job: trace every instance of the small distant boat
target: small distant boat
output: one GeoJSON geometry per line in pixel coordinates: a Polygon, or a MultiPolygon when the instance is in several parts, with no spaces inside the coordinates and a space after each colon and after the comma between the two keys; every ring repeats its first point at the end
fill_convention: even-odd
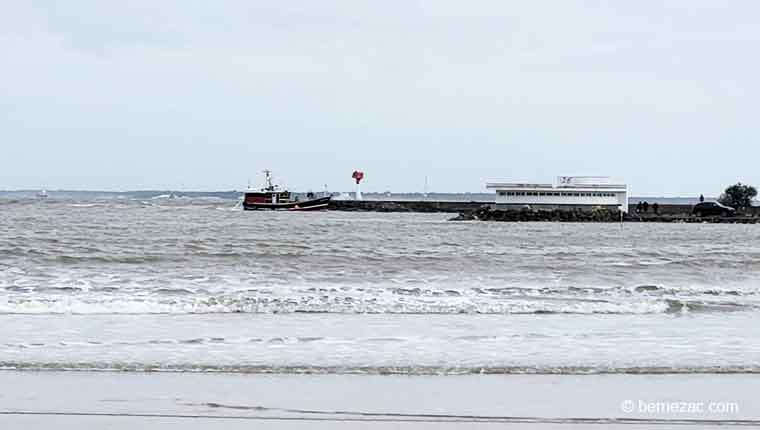
{"type": "Polygon", "coordinates": [[[47,191],[43,189],[44,190],[40,190],[36,195],[37,198],[40,199],[46,199],[49,197],[47,191]]]}
{"type": "Polygon", "coordinates": [[[317,197],[312,193],[308,193],[305,200],[300,200],[292,195],[289,191],[280,189],[282,188],[278,185],[273,184],[270,171],[265,169],[265,186],[259,190],[249,190],[244,193],[242,204],[244,210],[273,210],[296,211],[305,211],[326,210],[331,199],[331,196],[317,197]]]}

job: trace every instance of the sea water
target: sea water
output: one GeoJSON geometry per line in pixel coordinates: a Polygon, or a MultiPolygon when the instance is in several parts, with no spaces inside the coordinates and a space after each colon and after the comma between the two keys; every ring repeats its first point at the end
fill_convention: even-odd
{"type": "Polygon", "coordinates": [[[329,212],[300,213],[232,211],[233,201],[184,200],[123,200],[78,201],[0,201],[0,368],[20,370],[102,370],[188,372],[368,374],[603,373],[759,373],[760,366],[760,225],[448,222],[448,214],[329,212]]]}

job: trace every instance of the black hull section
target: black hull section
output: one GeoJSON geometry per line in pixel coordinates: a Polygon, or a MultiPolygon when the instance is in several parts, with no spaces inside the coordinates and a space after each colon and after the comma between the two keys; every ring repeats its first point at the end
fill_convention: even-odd
{"type": "Polygon", "coordinates": [[[324,197],[310,200],[284,203],[243,203],[244,210],[271,210],[294,211],[311,211],[326,210],[331,199],[331,197],[324,197]]]}

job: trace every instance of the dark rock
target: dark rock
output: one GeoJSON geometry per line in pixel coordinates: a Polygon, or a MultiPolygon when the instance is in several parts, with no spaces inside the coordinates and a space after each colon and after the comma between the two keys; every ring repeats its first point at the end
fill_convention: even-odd
{"type": "Polygon", "coordinates": [[[451,221],[469,221],[476,220],[478,219],[474,213],[472,212],[461,212],[455,217],[453,217],[448,220],[451,221]]]}
{"type": "Polygon", "coordinates": [[[490,221],[525,222],[535,221],[572,222],[619,222],[621,218],[619,211],[604,209],[597,209],[589,211],[579,210],[536,210],[514,209],[494,209],[485,207],[476,211],[476,217],[481,220],[490,221]]]}

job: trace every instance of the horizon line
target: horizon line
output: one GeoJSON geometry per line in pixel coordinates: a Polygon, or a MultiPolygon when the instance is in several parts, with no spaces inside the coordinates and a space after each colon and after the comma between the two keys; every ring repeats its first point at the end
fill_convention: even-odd
{"type": "MultiPolygon", "coordinates": [[[[165,189],[156,188],[152,189],[107,190],[89,189],[44,189],[48,193],[52,192],[57,193],[93,193],[116,194],[143,193],[179,193],[208,194],[231,193],[242,193],[246,191],[245,189],[241,190],[232,189],[228,190],[183,190],[167,188],[165,189]]],[[[392,191],[362,191],[363,194],[409,194],[426,195],[437,194],[494,194],[493,192],[485,191],[430,191],[426,192],[418,191],[392,191]]],[[[631,195],[627,198],[661,198],[686,199],[699,198],[699,195],[694,196],[676,195],[631,195]]],[[[35,193],[39,192],[43,189],[37,188],[25,188],[23,189],[0,189],[0,193],[35,193]]],[[[343,193],[350,194],[355,193],[355,189],[350,191],[330,191],[333,193],[343,193]]],[[[715,196],[704,196],[705,199],[713,199],[718,198],[715,196]]],[[[309,191],[292,191],[295,193],[303,193],[309,191]]]]}

